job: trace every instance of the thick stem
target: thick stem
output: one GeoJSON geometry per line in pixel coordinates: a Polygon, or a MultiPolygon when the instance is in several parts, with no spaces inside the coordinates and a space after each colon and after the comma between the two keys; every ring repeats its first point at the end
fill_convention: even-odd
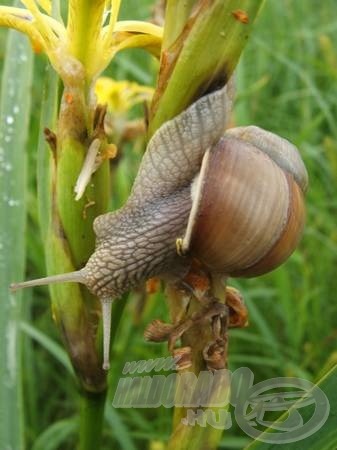
{"type": "Polygon", "coordinates": [[[197,0],[188,0],[184,1],[178,0],[168,0],[167,2],[165,14],[165,24],[162,51],[164,51],[171,46],[174,42],[179,36],[184,28],[189,16],[192,9],[197,0]]]}
{"type": "Polygon", "coordinates": [[[216,0],[212,2],[201,2],[181,34],[171,47],[165,50],[161,60],[160,74],[157,87],[151,107],[151,118],[148,132],[150,136],[165,122],[181,112],[200,97],[223,86],[230,78],[251,32],[252,26],[264,0],[216,0]],[[249,22],[241,22],[235,12],[239,10],[243,10],[249,22]]]}
{"type": "MultiPolygon", "coordinates": [[[[212,410],[216,417],[220,408],[203,408],[199,407],[193,408],[186,408],[176,407],[174,412],[173,425],[173,431],[166,450],[185,450],[192,448],[195,450],[216,450],[223,431],[223,430],[212,426],[208,423],[204,428],[196,424],[185,424],[184,421],[188,415],[197,414],[197,410],[212,410]]],[[[202,326],[197,324],[186,331],[182,337],[182,346],[191,348],[191,366],[185,371],[194,373],[198,377],[201,372],[209,370],[205,360],[205,348],[210,347],[210,343],[215,341],[212,328],[208,321],[202,326]]],[[[187,312],[183,315],[181,305],[183,304],[182,291],[176,286],[168,286],[167,293],[173,322],[177,320],[185,320],[200,312],[204,307],[200,301],[194,297],[191,298],[189,307],[187,312]]],[[[209,403],[218,398],[228,398],[229,392],[229,383],[224,383],[220,386],[217,384],[212,385],[212,390],[208,395],[209,403]]],[[[218,301],[222,303],[226,303],[226,294],[225,285],[217,278],[213,279],[211,285],[211,290],[213,294],[217,296],[218,301]]],[[[227,331],[223,337],[224,353],[223,358],[220,362],[222,368],[227,368],[227,331]]],[[[184,394],[179,392],[179,384],[176,394],[178,400],[184,394]]],[[[209,354],[210,362],[213,355],[209,354]]],[[[219,359],[215,360],[219,365],[219,359]]]]}
{"type": "Polygon", "coordinates": [[[104,409],[106,396],[106,391],[99,393],[92,394],[85,391],[82,391],[80,395],[80,406],[79,441],[78,450],[86,450],[99,449],[101,445],[102,432],[103,428],[104,409]]]}
{"type": "MultiPolygon", "coordinates": [[[[103,164],[93,176],[90,184],[81,200],[75,201],[73,190],[84,160],[90,135],[86,102],[85,87],[82,78],[74,79],[70,87],[66,86],[61,105],[56,140],[58,146],[52,154],[51,162],[52,170],[50,186],[52,211],[48,229],[46,247],[47,270],[48,274],[72,272],[81,269],[85,264],[94,250],[95,240],[93,229],[93,222],[96,216],[106,212],[109,193],[109,172],[108,163],[103,164]]],[[[97,333],[101,308],[99,300],[90,294],[88,290],[74,283],[51,285],[53,316],[59,328],[82,387],[89,392],[102,392],[106,386],[106,375],[102,369],[101,346],[97,333]]]]}
{"type": "MultiPolygon", "coordinates": [[[[79,416],[80,420],[79,433],[79,442],[77,450],[90,450],[94,449],[98,450],[101,448],[101,444],[104,421],[104,409],[107,391],[98,392],[92,393],[81,389],[80,394],[79,416]]],[[[110,340],[109,345],[112,346],[116,333],[127,299],[127,295],[125,295],[117,302],[113,303],[110,301],[110,305],[108,306],[109,314],[113,321],[113,327],[110,333],[109,340],[110,340]]]]}

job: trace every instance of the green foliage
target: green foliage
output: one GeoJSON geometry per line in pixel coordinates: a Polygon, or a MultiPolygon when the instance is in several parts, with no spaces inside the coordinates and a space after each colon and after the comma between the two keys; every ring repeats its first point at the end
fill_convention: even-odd
{"type": "MultiPolygon", "coordinates": [[[[295,376],[315,381],[337,362],[336,338],[337,306],[335,299],[336,288],[337,238],[335,219],[337,211],[337,120],[337,24],[335,16],[335,0],[315,1],[269,0],[264,7],[237,71],[237,98],[235,108],[235,125],[255,124],[288,138],[300,148],[310,174],[310,187],[307,198],[308,214],[305,236],[299,248],[287,263],[270,275],[250,280],[230,280],[242,292],[249,310],[251,324],[245,329],[231,331],[229,349],[231,370],[246,365],[253,370],[256,382],[275,376],[295,376]]],[[[51,319],[47,290],[38,287],[25,306],[29,324],[23,323],[23,365],[22,369],[26,424],[25,428],[27,448],[73,450],[77,424],[76,407],[78,393],[59,336],[51,319]]],[[[150,295],[144,303],[144,294],[141,289],[130,296],[116,334],[109,384],[110,388],[102,449],[147,449],[151,443],[167,441],[171,428],[171,411],[164,409],[113,409],[110,405],[125,362],[167,355],[167,347],[143,342],[144,327],[155,318],[168,319],[164,295],[160,292],[150,295]]],[[[44,61],[42,56],[35,66],[33,100],[29,146],[29,171],[27,249],[27,277],[41,276],[44,271],[44,258],[40,239],[34,176],[39,125],[40,88],[44,75],[44,61]]],[[[143,83],[153,83],[156,63],[141,51],[129,50],[117,57],[106,73],[118,79],[130,79],[143,83]]],[[[114,169],[111,185],[114,209],[125,201],[141,157],[140,149],[125,143],[120,159],[114,169]]],[[[14,244],[5,251],[0,250],[0,257],[6,256],[6,264],[10,268],[12,258],[17,258],[23,246],[22,224],[3,221],[13,209],[7,208],[6,212],[0,211],[1,226],[10,231],[14,244]]],[[[129,0],[123,3],[123,18],[148,18],[152,1],[129,0]]],[[[222,440],[220,448],[245,448],[250,439],[233,425],[222,440]]],[[[22,260],[10,275],[1,272],[1,288],[6,287],[11,280],[22,278],[22,260]]],[[[1,318],[5,323],[8,292],[1,293],[1,318]]],[[[12,171],[8,176],[21,184],[23,170],[18,166],[17,175],[12,171]]],[[[10,153],[22,164],[22,151],[13,146],[10,153]]],[[[17,438],[21,434],[7,423],[7,431],[17,438]]],[[[21,81],[26,86],[29,70],[21,81]]],[[[1,104],[9,99],[2,94],[1,104]]],[[[2,345],[7,341],[5,334],[1,339],[2,345]]],[[[3,335],[5,328],[1,322],[0,330],[3,335]]],[[[1,198],[5,191],[1,183],[1,198]]],[[[22,187],[22,207],[25,191],[22,187]]],[[[21,126],[18,138],[24,132],[21,126]]],[[[16,426],[21,422],[17,415],[16,426]]],[[[13,79],[18,80],[18,72],[13,79]]]]}
{"type": "MultiPolygon", "coordinates": [[[[304,450],[308,449],[313,450],[332,450],[336,448],[337,444],[337,430],[336,425],[337,403],[337,394],[336,390],[337,376],[337,366],[336,366],[318,382],[317,385],[325,394],[329,400],[330,404],[330,410],[328,419],[321,428],[311,435],[298,442],[283,444],[278,444],[277,448],[281,450],[304,450]]],[[[255,441],[245,449],[250,450],[272,450],[275,448],[275,444],[262,443],[261,441],[255,441]]],[[[312,417],[312,413],[311,409],[304,409],[301,413],[305,423],[312,417]]],[[[288,411],[281,416],[280,421],[284,421],[288,416],[288,411]]],[[[265,432],[272,433],[273,429],[269,429],[265,432]]],[[[296,403],[292,408],[296,411],[296,403]]]]}
{"type": "MultiPolygon", "coordinates": [[[[182,34],[183,40],[178,39],[169,47],[164,49],[158,87],[152,105],[152,116],[149,125],[149,134],[151,135],[165,122],[174,117],[206,92],[211,92],[229,80],[250,34],[255,18],[264,2],[260,0],[248,1],[244,0],[239,3],[234,0],[223,1],[219,0],[200,7],[200,14],[192,22],[188,35],[182,34]],[[243,23],[234,17],[233,13],[239,5],[246,12],[248,23],[243,23]],[[164,61],[178,60],[171,66],[164,61]],[[189,62],[193,62],[194,67],[192,71],[189,62]]],[[[168,24],[177,26],[175,7],[172,12],[168,2],[167,14],[168,24]]]]}
{"type": "Polygon", "coordinates": [[[25,253],[25,219],[27,186],[26,181],[26,144],[28,132],[30,108],[30,87],[32,74],[33,60],[30,47],[25,38],[11,31],[8,35],[1,87],[0,117],[0,296],[0,448],[14,448],[18,450],[23,449],[23,405],[21,387],[21,346],[19,328],[22,296],[15,297],[8,289],[10,282],[24,275],[25,253]]]}

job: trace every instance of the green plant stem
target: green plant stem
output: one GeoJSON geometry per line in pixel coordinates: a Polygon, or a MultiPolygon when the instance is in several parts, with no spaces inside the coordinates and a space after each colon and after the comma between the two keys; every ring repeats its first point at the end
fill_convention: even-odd
{"type": "MultiPolygon", "coordinates": [[[[82,166],[87,148],[88,136],[86,107],[84,87],[80,80],[80,86],[66,87],[61,104],[56,140],[57,144],[53,151],[49,151],[52,169],[50,182],[52,211],[50,217],[46,245],[47,274],[70,272],[83,267],[94,250],[95,240],[93,229],[93,222],[96,216],[107,211],[109,191],[109,170],[108,163],[103,164],[94,175],[90,184],[81,200],[75,202],[73,188],[82,166]],[[67,95],[71,95],[71,102],[67,101],[67,95]]],[[[99,301],[84,288],[76,284],[67,283],[50,286],[53,315],[59,327],[76,373],[84,389],[90,392],[100,392],[106,388],[106,375],[101,367],[100,340],[97,332],[101,311],[99,301]]]]}
{"type": "Polygon", "coordinates": [[[151,118],[149,128],[150,137],[161,125],[178,114],[203,95],[224,85],[230,78],[251,32],[254,21],[262,5],[265,0],[217,0],[213,2],[201,2],[198,11],[193,13],[179,39],[176,39],[171,47],[164,50],[161,60],[160,74],[157,87],[151,107],[151,118]],[[240,9],[245,12],[248,18],[248,23],[243,23],[235,17],[234,12],[240,9]]]}
{"type": "Polygon", "coordinates": [[[80,406],[79,410],[80,414],[79,433],[79,441],[78,450],[88,450],[99,449],[101,445],[102,432],[103,426],[104,410],[106,395],[106,391],[99,393],[89,393],[82,390],[80,398],[80,406]]]}
{"type": "MultiPolygon", "coordinates": [[[[108,163],[103,164],[93,176],[90,184],[81,200],[75,202],[73,189],[84,160],[90,134],[87,127],[87,110],[83,85],[69,90],[66,85],[61,105],[57,136],[57,147],[53,152],[52,162],[51,193],[53,207],[46,246],[47,265],[49,273],[61,273],[78,269],[85,264],[94,249],[95,237],[93,230],[93,222],[96,216],[107,211],[109,191],[109,170],[108,163]],[[72,96],[70,104],[66,99],[70,92],[72,96]]],[[[101,348],[102,344],[99,322],[101,314],[100,302],[87,289],[76,284],[67,283],[51,286],[51,291],[53,315],[59,327],[79,381],[81,390],[80,407],[79,450],[99,449],[102,432],[105,400],[106,396],[106,372],[102,370],[101,348]]]]}
{"type": "Polygon", "coordinates": [[[187,21],[191,11],[193,7],[197,0],[188,0],[184,1],[178,0],[168,0],[167,2],[165,14],[165,23],[162,50],[168,49],[179,36],[183,29],[187,21]]]}
{"type": "MultiPolygon", "coordinates": [[[[187,417],[188,410],[196,413],[200,409],[212,411],[217,419],[219,408],[210,407],[202,408],[199,407],[195,408],[175,407],[174,411],[173,426],[173,431],[167,446],[167,450],[187,450],[191,448],[194,450],[215,450],[221,438],[223,431],[222,427],[211,426],[208,422],[205,426],[193,425],[187,425],[181,421],[187,417]]],[[[191,327],[182,337],[182,347],[191,347],[191,367],[185,370],[194,374],[197,378],[201,371],[207,371],[208,369],[204,360],[203,351],[210,342],[214,342],[214,338],[210,324],[206,323],[201,326],[197,324],[191,327]]],[[[189,310],[182,315],[182,307],[184,294],[178,286],[168,286],[167,293],[171,316],[173,323],[183,320],[189,319],[196,313],[200,313],[202,306],[199,300],[193,297],[190,300],[189,310]]],[[[212,404],[212,399],[217,400],[219,396],[222,398],[228,398],[229,394],[229,383],[223,382],[221,386],[217,385],[212,385],[212,391],[208,392],[209,404],[212,404]]],[[[216,278],[213,282],[212,293],[221,302],[226,303],[226,293],[225,286],[216,278]]],[[[227,368],[227,344],[225,344],[225,351],[223,359],[223,368],[227,368]]],[[[178,400],[184,397],[184,392],[180,392],[178,383],[176,394],[178,400]]],[[[198,395],[200,388],[197,384],[196,389],[196,398],[198,395]]],[[[225,336],[225,342],[227,342],[227,336],[225,336]]]]}
{"type": "MultiPolygon", "coordinates": [[[[80,404],[79,413],[80,417],[79,436],[79,443],[78,450],[90,450],[94,448],[97,450],[101,447],[101,442],[104,418],[104,409],[107,391],[97,392],[93,393],[83,390],[80,393],[80,404]]],[[[124,295],[119,301],[113,304],[112,309],[112,319],[113,327],[111,331],[111,340],[110,344],[112,348],[116,333],[128,296],[124,295]]]]}

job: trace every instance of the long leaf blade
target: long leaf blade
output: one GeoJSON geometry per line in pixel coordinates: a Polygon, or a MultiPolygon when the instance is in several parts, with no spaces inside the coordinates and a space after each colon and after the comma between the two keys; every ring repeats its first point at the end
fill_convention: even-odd
{"type": "MultiPolygon", "coordinates": [[[[337,405],[337,392],[336,388],[337,378],[337,365],[324,376],[320,379],[317,385],[324,393],[328,398],[330,405],[330,409],[328,418],[321,428],[311,435],[301,440],[283,444],[281,443],[277,444],[277,450],[304,450],[308,449],[313,450],[333,450],[337,448],[337,429],[336,425],[337,405]]],[[[257,440],[246,448],[246,450],[271,450],[275,448],[275,444],[268,443],[257,440]]],[[[312,418],[312,411],[307,408],[301,408],[301,413],[304,423],[306,423],[312,418]]],[[[271,435],[276,430],[272,427],[261,433],[261,438],[265,438],[271,435]]],[[[290,415],[288,410],[274,423],[283,422],[290,415]]],[[[296,411],[296,402],[291,409],[296,411]]]]}
{"type": "Polygon", "coordinates": [[[26,164],[25,147],[29,124],[30,104],[30,89],[32,74],[33,61],[31,49],[26,39],[17,33],[11,31],[8,35],[1,89],[0,112],[0,448],[23,449],[23,408],[20,383],[20,351],[19,330],[18,326],[20,317],[20,295],[15,296],[9,293],[8,287],[11,282],[22,279],[24,274],[25,244],[25,207],[26,181],[25,172],[26,164]]]}

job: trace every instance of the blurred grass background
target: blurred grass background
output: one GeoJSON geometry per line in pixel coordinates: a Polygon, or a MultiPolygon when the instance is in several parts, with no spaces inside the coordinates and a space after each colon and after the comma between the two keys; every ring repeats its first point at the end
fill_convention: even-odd
{"type": "MultiPolygon", "coordinates": [[[[257,22],[256,28],[241,60],[237,73],[237,93],[234,116],[235,125],[255,124],[288,138],[300,148],[310,174],[310,189],[307,197],[308,215],[305,234],[299,248],[286,264],[271,274],[257,279],[231,281],[243,294],[249,310],[250,324],[246,329],[232,330],[230,336],[230,369],[247,366],[253,370],[256,382],[277,376],[296,376],[314,381],[337,362],[337,279],[336,275],[337,249],[336,217],[337,213],[337,8],[335,0],[316,1],[268,0],[257,22]]],[[[47,288],[24,292],[23,347],[22,377],[25,407],[25,431],[28,447],[34,450],[73,449],[77,424],[76,409],[78,397],[70,364],[51,318],[47,288]]],[[[169,319],[164,296],[160,291],[145,298],[142,288],[130,295],[115,341],[110,379],[110,400],[113,396],[125,362],[168,355],[166,346],[146,343],[143,338],[143,329],[154,318],[169,319]]],[[[164,409],[113,409],[107,401],[103,448],[130,450],[141,449],[161,449],[171,430],[171,411],[164,409]]],[[[45,58],[36,55],[32,93],[32,109],[28,147],[29,165],[29,190],[27,194],[28,221],[26,238],[27,248],[27,279],[45,274],[43,248],[40,240],[36,196],[36,152],[40,117],[41,87],[45,74],[45,58]]],[[[154,84],[157,63],[142,51],[129,50],[117,57],[107,73],[117,79],[134,80],[142,84],[154,84]]],[[[127,197],[141,157],[141,146],[125,145],[113,173],[113,209],[121,205],[127,197]]],[[[151,15],[152,0],[123,0],[122,17],[146,19],[151,15]]],[[[234,426],[224,434],[220,448],[243,448],[251,440],[234,426]]],[[[2,62],[5,50],[5,32],[0,33],[0,54],[2,62]]]]}

